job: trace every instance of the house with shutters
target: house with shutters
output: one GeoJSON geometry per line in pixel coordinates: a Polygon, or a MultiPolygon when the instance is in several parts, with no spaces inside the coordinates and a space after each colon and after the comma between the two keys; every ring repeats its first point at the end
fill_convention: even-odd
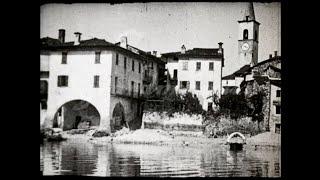
{"type": "Polygon", "coordinates": [[[162,60],[166,62],[166,67],[168,75],[172,81],[172,85],[175,85],[175,91],[181,94],[188,92],[196,95],[200,102],[204,110],[211,110],[214,106],[212,97],[214,93],[220,97],[221,93],[221,86],[222,68],[224,65],[224,58],[222,44],[224,44],[220,42],[218,48],[195,48],[188,50],[182,44],[181,51],[177,52],[172,52],[161,54],[162,60]]]}

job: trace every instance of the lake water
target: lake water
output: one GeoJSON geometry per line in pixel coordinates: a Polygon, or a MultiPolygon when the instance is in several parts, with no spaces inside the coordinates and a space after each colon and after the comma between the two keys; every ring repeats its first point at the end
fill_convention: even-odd
{"type": "Polygon", "coordinates": [[[103,145],[96,145],[84,140],[76,140],[78,141],[67,140],[67,141],[56,143],[46,142],[40,146],[40,170],[43,171],[43,175],[74,175],[97,176],[155,176],[186,177],[199,176],[203,177],[210,176],[221,176],[225,177],[236,176],[275,177],[280,177],[281,158],[280,153],[280,149],[271,149],[273,148],[253,150],[255,148],[248,148],[244,147],[244,150],[236,152],[229,151],[228,146],[220,145],[213,147],[200,148],[144,145],[113,144],[103,145]]]}

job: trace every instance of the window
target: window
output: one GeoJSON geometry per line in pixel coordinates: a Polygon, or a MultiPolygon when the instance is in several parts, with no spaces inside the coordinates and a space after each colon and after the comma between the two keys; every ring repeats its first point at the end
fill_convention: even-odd
{"type": "Polygon", "coordinates": [[[124,58],[124,69],[126,69],[127,62],[127,58],[125,56],[124,58]]]}
{"type": "Polygon", "coordinates": [[[62,75],[63,76],[58,76],[58,87],[67,87],[68,85],[68,76],[62,75]]]}
{"type": "Polygon", "coordinates": [[[246,28],[243,32],[243,38],[244,40],[248,39],[248,30],[246,28]]]}
{"type": "Polygon", "coordinates": [[[277,105],[276,106],[276,114],[281,114],[281,106],[277,105]]]}
{"type": "Polygon", "coordinates": [[[200,90],[200,81],[196,81],[196,90],[200,90]]]}
{"type": "Polygon", "coordinates": [[[115,77],[115,93],[117,93],[117,87],[118,81],[118,77],[115,77]]]}
{"type": "Polygon", "coordinates": [[[209,81],[208,86],[208,90],[213,90],[213,82],[211,81],[209,81]]]}
{"type": "Polygon", "coordinates": [[[131,81],[131,96],[133,96],[134,90],[134,81],[131,81]]]}
{"type": "Polygon", "coordinates": [[[258,39],[258,35],[256,30],[255,32],[255,35],[254,38],[256,42],[258,39]]]}
{"type": "Polygon", "coordinates": [[[212,105],[213,103],[212,102],[208,102],[208,106],[207,110],[210,111],[212,111],[212,105]]]}
{"type": "Polygon", "coordinates": [[[62,52],[62,60],[61,64],[67,64],[67,52],[62,52]]]}
{"type": "Polygon", "coordinates": [[[196,65],[196,71],[199,71],[201,68],[201,62],[197,62],[196,65]]]}
{"type": "Polygon", "coordinates": [[[180,81],[180,89],[189,89],[189,82],[187,81],[180,81]]]}
{"type": "Polygon", "coordinates": [[[119,59],[119,54],[117,52],[116,57],[116,65],[118,65],[119,61],[118,63],[119,59]]]}
{"type": "Polygon", "coordinates": [[[177,79],[177,69],[174,69],[174,74],[173,78],[176,79],[177,79]]]}
{"type": "Polygon", "coordinates": [[[188,62],[183,62],[183,65],[182,70],[188,70],[188,62]]]}
{"type": "Polygon", "coordinates": [[[145,85],[144,87],[144,92],[148,91],[147,90],[147,87],[145,85]]]}
{"type": "Polygon", "coordinates": [[[132,71],[134,71],[134,60],[132,58],[132,71]]]}
{"type": "Polygon", "coordinates": [[[213,62],[209,62],[209,71],[213,71],[214,69],[214,63],[213,62]]]}
{"type": "Polygon", "coordinates": [[[141,73],[141,63],[139,61],[139,67],[138,72],[141,73]]]}
{"type": "Polygon", "coordinates": [[[153,69],[153,62],[151,62],[151,69],[153,69]]]}
{"type": "Polygon", "coordinates": [[[276,97],[281,97],[281,90],[277,90],[276,93],[276,97]]]}
{"type": "Polygon", "coordinates": [[[95,64],[99,64],[100,62],[100,58],[101,52],[95,52],[95,64]]]}
{"type": "Polygon", "coordinates": [[[99,86],[99,76],[95,75],[94,78],[94,88],[98,88],[99,86]]]}
{"type": "Polygon", "coordinates": [[[140,83],[138,83],[138,96],[140,96],[140,83]]]}

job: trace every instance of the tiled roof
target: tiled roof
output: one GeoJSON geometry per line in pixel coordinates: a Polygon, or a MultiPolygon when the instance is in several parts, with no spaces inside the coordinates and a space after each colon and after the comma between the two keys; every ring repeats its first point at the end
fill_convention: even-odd
{"type": "Polygon", "coordinates": [[[172,52],[160,54],[164,57],[197,57],[202,58],[200,57],[207,58],[221,58],[223,57],[222,54],[218,53],[218,50],[220,49],[208,48],[194,48],[191,50],[185,50],[187,51],[183,54],[180,52],[172,52]]]}
{"type": "Polygon", "coordinates": [[[240,69],[233,73],[235,76],[240,76],[245,74],[245,73],[250,71],[251,70],[250,65],[244,65],[244,66],[240,68],[240,69]]]}
{"type": "Polygon", "coordinates": [[[275,56],[277,57],[273,57],[266,60],[260,62],[253,66],[252,68],[256,67],[261,65],[272,61],[281,60],[281,56],[275,56]]]}
{"type": "Polygon", "coordinates": [[[222,77],[222,80],[230,80],[235,79],[235,75],[233,74],[232,74],[222,77]]]}
{"type": "Polygon", "coordinates": [[[111,43],[104,40],[105,39],[92,38],[92,39],[80,41],[79,47],[80,46],[106,46],[115,45],[111,43]]]}

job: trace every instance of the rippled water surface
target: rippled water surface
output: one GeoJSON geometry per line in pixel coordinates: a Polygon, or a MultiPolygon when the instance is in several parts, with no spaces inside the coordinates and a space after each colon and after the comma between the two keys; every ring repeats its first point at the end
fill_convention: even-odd
{"type": "Polygon", "coordinates": [[[257,150],[246,148],[238,152],[229,151],[228,147],[223,145],[218,145],[214,147],[201,148],[187,147],[158,146],[144,145],[110,144],[101,146],[92,144],[89,142],[79,140],[75,141],[68,140],[68,141],[57,143],[52,143],[46,142],[40,146],[40,170],[43,171],[43,175],[75,175],[98,176],[172,176],[184,177],[197,176],[249,176],[280,177],[280,149],[267,149],[257,150]]]}

